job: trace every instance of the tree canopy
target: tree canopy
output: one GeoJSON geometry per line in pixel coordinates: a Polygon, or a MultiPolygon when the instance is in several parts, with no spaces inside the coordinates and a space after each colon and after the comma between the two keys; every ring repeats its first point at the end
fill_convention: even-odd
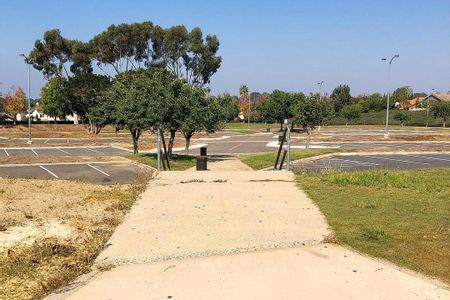
{"type": "Polygon", "coordinates": [[[447,123],[449,116],[450,118],[450,102],[447,102],[441,101],[437,103],[431,108],[434,118],[443,118],[443,127],[446,127],[446,121],[447,123]]]}
{"type": "Polygon", "coordinates": [[[282,127],[284,119],[289,119],[293,117],[294,113],[293,108],[296,103],[303,101],[305,97],[303,93],[296,94],[275,90],[269,97],[258,106],[258,111],[261,118],[265,119],[274,120],[280,123],[282,127]]]}
{"type": "Polygon", "coordinates": [[[145,130],[154,130],[162,127],[164,119],[165,103],[171,102],[173,96],[170,89],[165,83],[172,81],[172,76],[165,70],[161,68],[149,68],[151,69],[136,70],[125,72],[119,75],[113,85],[111,98],[113,99],[114,105],[113,116],[115,124],[123,124],[127,126],[133,138],[133,142],[134,154],[138,153],[138,143],[141,133],[145,130]]]}
{"type": "Polygon", "coordinates": [[[395,105],[395,103],[402,103],[408,100],[412,99],[413,95],[413,91],[411,87],[407,86],[402,87],[398,88],[393,92],[392,97],[392,105],[395,105]]]}
{"type": "Polygon", "coordinates": [[[64,118],[66,114],[70,113],[65,100],[64,92],[64,88],[65,78],[58,76],[56,76],[50,79],[49,79],[47,83],[42,87],[41,92],[41,101],[43,112],[48,115],[56,119],[57,117],[64,118]]]}
{"type": "Polygon", "coordinates": [[[312,95],[305,97],[294,105],[293,110],[294,117],[293,122],[301,126],[307,133],[308,137],[307,141],[306,148],[309,148],[310,143],[310,139],[312,131],[318,126],[322,124],[331,114],[331,109],[329,105],[325,102],[320,100],[318,93],[317,95],[312,95]]]}
{"type": "Polygon", "coordinates": [[[352,104],[354,105],[348,105],[344,107],[343,106],[342,113],[343,116],[346,120],[346,126],[349,122],[354,121],[355,121],[361,118],[362,107],[361,106],[357,104],[352,104]]]}
{"type": "Polygon", "coordinates": [[[344,84],[345,85],[340,85],[334,89],[331,95],[335,112],[338,113],[342,110],[343,107],[349,104],[350,104],[352,98],[350,94],[350,88],[349,86],[344,84]]]}
{"type": "Polygon", "coordinates": [[[411,115],[409,111],[401,110],[397,110],[394,112],[393,119],[399,121],[402,127],[403,127],[405,122],[411,120],[411,115]]]}
{"type": "Polygon", "coordinates": [[[72,113],[76,113],[88,127],[88,133],[98,134],[104,126],[108,124],[109,118],[111,112],[112,106],[103,102],[107,101],[101,96],[111,87],[111,80],[106,76],[89,73],[80,73],[64,81],[63,89],[64,97],[67,107],[72,113]]]}
{"type": "Polygon", "coordinates": [[[94,36],[91,40],[84,42],[77,40],[71,40],[62,36],[59,29],[53,29],[45,32],[42,40],[37,40],[29,56],[29,61],[37,70],[42,71],[46,78],[57,76],[69,77],[81,73],[91,73],[95,70],[91,66],[94,62],[102,73],[110,77],[127,71],[158,66],[163,66],[178,78],[183,79],[188,83],[195,86],[202,86],[209,83],[212,75],[217,72],[221,64],[221,57],[217,55],[220,44],[216,35],[209,35],[204,37],[200,28],[196,27],[189,32],[184,25],[173,26],[165,29],[148,21],[139,23],[111,25],[104,31],[94,36]]]}
{"type": "Polygon", "coordinates": [[[16,117],[18,113],[22,113],[26,111],[25,102],[26,99],[24,90],[21,88],[15,88],[13,87],[11,91],[5,96],[3,105],[5,113],[11,118],[12,118],[15,125],[17,120],[16,117]]]}

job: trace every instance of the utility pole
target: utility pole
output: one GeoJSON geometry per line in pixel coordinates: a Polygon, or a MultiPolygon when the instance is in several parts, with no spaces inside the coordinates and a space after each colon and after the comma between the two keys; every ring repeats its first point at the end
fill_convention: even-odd
{"type": "Polygon", "coordinates": [[[20,56],[24,57],[26,62],[28,66],[27,86],[27,90],[28,106],[28,126],[29,132],[27,144],[32,144],[32,140],[31,121],[31,106],[30,87],[30,72],[31,66],[28,57],[24,54],[20,54],[20,56]]]}
{"type": "MultiPolygon", "coordinates": [[[[389,136],[388,128],[389,124],[389,116],[390,96],[390,91],[391,71],[391,67],[392,63],[395,58],[399,58],[399,56],[400,55],[396,54],[389,60],[388,71],[388,82],[387,95],[386,114],[386,120],[385,129],[384,138],[388,138],[389,136]]],[[[380,59],[383,61],[387,61],[387,59],[385,58],[380,59]]]]}

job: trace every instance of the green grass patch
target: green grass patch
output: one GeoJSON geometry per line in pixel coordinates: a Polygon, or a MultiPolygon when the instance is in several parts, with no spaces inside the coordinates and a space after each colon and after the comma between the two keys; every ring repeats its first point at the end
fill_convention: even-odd
{"type": "MultiPolygon", "coordinates": [[[[239,156],[239,158],[242,162],[246,164],[255,170],[259,170],[273,166],[275,162],[276,158],[277,152],[269,152],[265,153],[259,153],[239,156]]],[[[329,153],[333,153],[339,151],[338,149],[312,149],[306,150],[295,150],[291,151],[291,161],[297,160],[329,153]]]]}
{"type": "MultiPolygon", "coordinates": [[[[194,156],[188,155],[182,155],[174,154],[173,159],[169,161],[171,168],[171,170],[176,171],[183,171],[192,167],[196,165],[196,160],[194,156]]],[[[143,164],[156,168],[157,166],[157,158],[156,154],[140,154],[136,155],[130,155],[129,158],[143,164]]]]}
{"type": "Polygon", "coordinates": [[[317,204],[336,234],[335,239],[337,243],[351,246],[355,249],[373,256],[389,260],[397,264],[422,273],[436,277],[448,283],[450,282],[450,256],[448,250],[450,246],[450,178],[450,169],[428,169],[426,170],[400,171],[390,171],[376,170],[346,173],[342,172],[333,172],[322,174],[303,174],[297,176],[297,182],[317,204]]]}
{"type": "MultiPolygon", "coordinates": [[[[435,119],[430,112],[428,118],[426,112],[426,111],[409,111],[412,119],[404,123],[407,126],[425,126],[427,121],[429,126],[438,127],[442,127],[443,119],[439,118],[435,119]]],[[[361,117],[358,121],[349,124],[368,125],[384,125],[386,118],[386,112],[384,109],[383,111],[363,113],[362,112],[361,117]]],[[[327,125],[345,125],[346,121],[344,117],[340,116],[337,116],[328,121],[327,120],[327,125]]],[[[389,125],[400,125],[400,121],[392,119],[396,110],[390,110],[389,121],[389,125]]]]}

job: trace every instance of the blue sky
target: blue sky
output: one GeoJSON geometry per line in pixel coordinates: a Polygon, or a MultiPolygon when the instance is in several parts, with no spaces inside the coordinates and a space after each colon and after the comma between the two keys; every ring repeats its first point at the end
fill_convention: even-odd
{"type": "MultiPolygon", "coordinates": [[[[72,1],[30,0],[26,1],[0,0],[0,83],[0,91],[5,92],[13,85],[26,87],[26,66],[18,55],[30,52],[36,39],[40,39],[46,30],[59,28],[66,37],[86,41],[112,24],[137,22],[149,20],[164,27],[180,24],[186,25],[190,29],[198,25],[205,34],[216,34],[221,42],[220,54],[223,58],[222,68],[212,77],[211,87],[214,94],[226,91],[237,95],[240,84],[247,84],[251,91],[271,91],[275,89],[310,92],[317,92],[317,81],[325,81],[322,91],[330,93],[335,86],[341,83],[349,84],[353,95],[387,90],[387,65],[380,61],[381,57],[400,54],[400,59],[393,64],[391,87],[410,85],[416,91],[428,92],[433,88],[439,91],[450,91],[450,0],[409,1],[363,0],[286,1],[241,0],[179,1],[124,0],[118,1],[82,0],[72,1]]],[[[45,83],[42,74],[33,69],[32,74],[32,97],[38,97],[41,86],[45,83]]]]}

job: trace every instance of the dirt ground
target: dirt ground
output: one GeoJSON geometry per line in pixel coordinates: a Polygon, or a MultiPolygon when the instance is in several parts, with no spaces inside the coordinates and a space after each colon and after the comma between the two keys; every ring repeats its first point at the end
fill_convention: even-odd
{"type": "Polygon", "coordinates": [[[121,222],[125,214],[145,186],[145,181],[149,178],[144,175],[142,183],[134,186],[107,186],[63,180],[50,180],[0,179],[0,299],[32,299],[41,298],[76,277],[91,270],[92,263],[117,225],[121,222]]]}

